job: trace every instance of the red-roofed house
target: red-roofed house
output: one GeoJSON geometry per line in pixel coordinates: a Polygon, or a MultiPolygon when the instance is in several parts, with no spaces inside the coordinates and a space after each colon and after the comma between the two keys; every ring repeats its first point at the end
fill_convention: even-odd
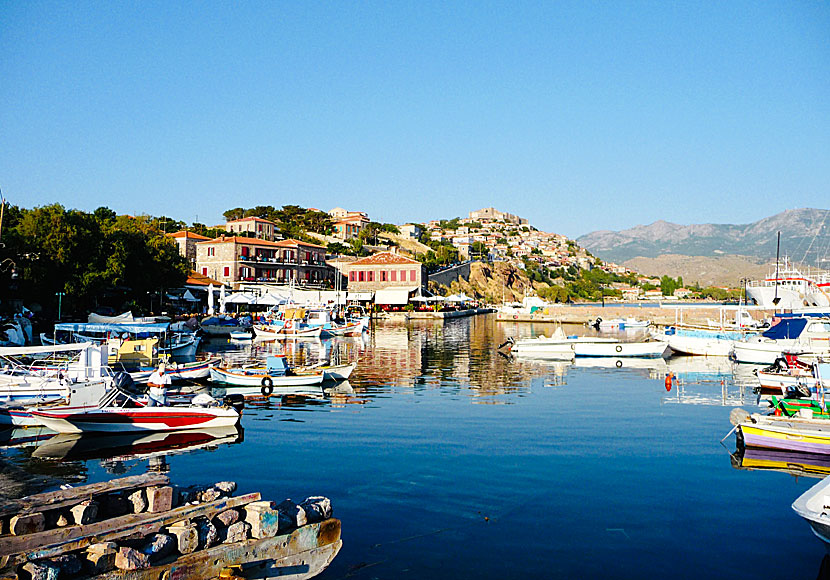
{"type": "Polygon", "coordinates": [[[252,235],[256,238],[270,241],[274,241],[277,236],[277,227],[275,223],[269,220],[253,216],[230,221],[224,225],[224,230],[232,234],[241,233],[252,235]]]}
{"type": "Polygon", "coordinates": [[[362,229],[370,222],[368,215],[364,212],[354,211],[348,211],[342,208],[337,207],[332,209],[328,213],[331,218],[334,231],[333,236],[343,240],[348,240],[357,237],[362,229]]]}
{"type": "Polygon", "coordinates": [[[186,230],[182,230],[174,233],[167,233],[167,237],[173,238],[177,243],[179,247],[179,251],[181,255],[191,260],[191,266],[196,258],[196,243],[202,241],[211,239],[207,237],[186,230]]]}
{"type": "Polygon", "coordinates": [[[343,265],[343,273],[348,279],[348,286],[349,292],[367,292],[394,289],[408,289],[412,291],[421,288],[426,277],[423,266],[420,262],[400,255],[394,252],[381,252],[370,256],[361,258],[343,265]]]}
{"type": "Polygon", "coordinates": [[[276,242],[247,237],[234,236],[203,241],[196,244],[197,248],[196,269],[200,274],[211,277],[229,285],[237,285],[241,282],[264,282],[282,284],[288,284],[291,280],[300,285],[319,285],[329,282],[332,274],[325,261],[325,247],[291,239],[276,242]]]}

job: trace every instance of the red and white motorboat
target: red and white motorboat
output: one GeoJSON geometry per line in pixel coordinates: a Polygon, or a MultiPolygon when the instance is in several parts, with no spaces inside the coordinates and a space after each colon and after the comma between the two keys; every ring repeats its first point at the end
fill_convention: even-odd
{"type": "Polygon", "coordinates": [[[59,433],[116,432],[169,431],[188,429],[206,429],[233,426],[240,422],[240,408],[226,404],[222,405],[208,396],[205,405],[192,404],[185,406],[148,406],[142,401],[117,388],[107,393],[96,408],[71,406],[55,407],[39,410],[32,410],[31,414],[38,422],[59,433]]]}

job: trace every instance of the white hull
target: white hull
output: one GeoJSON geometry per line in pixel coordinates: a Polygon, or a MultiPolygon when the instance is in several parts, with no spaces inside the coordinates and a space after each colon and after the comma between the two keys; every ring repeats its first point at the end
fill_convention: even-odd
{"type": "Polygon", "coordinates": [[[741,341],[733,343],[732,355],[735,360],[740,363],[766,364],[769,365],[773,364],[777,358],[781,357],[784,351],[791,352],[796,355],[801,353],[794,343],[794,341],[770,341],[760,342],[747,342],[741,341]]]}
{"type": "Polygon", "coordinates": [[[775,286],[750,286],[746,288],[747,301],[754,301],[759,306],[766,309],[786,309],[803,308],[805,304],[803,296],[799,293],[782,286],[777,287],[777,296],[775,286]],[[779,298],[777,305],[774,302],[776,296],[779,298]]]}
{"type": "Polygon", "coordinates": [[[612,357],[616,358],[627,357],[657,358],[662,356],[668,347],[666,343],[662,342],[646,342],[626,343],[619,342],[615,343],[576,343],[574,352],[576,357],[612,357]]]}
{"type": "Polygon", "coordinates": [[[759,383],[762,388],[776,390],[781,388],[782,394],[786,394],[787,390],[794,389],[799,386],[803,386],[809,388],[814,391],[818,386],[818,381],[815,377],[809,376],[788,375],[784,374],[768,372],[762,370],[757,373],[759,383]]]}
{"type": "Polygon", "coordinates": [[[728,357],[735,341],[722,339],[687,336],[670,336],[664,337],[672,351],[686,355],[728,357]]]}
{"type": "Polygon", "coordinates": [[[286,386],[303,386],[318,385],[322,383],[324,379],[324,374],[304,375],[280,375],[274,376],[263,373],[252,373],[238,372],[227,369],[213,367],[210,371],[211,382],[221,383],[225,386],[238,386],[261,387],[270,385],[275,388],[286,386]]]}
{"type": "Polygon", "coordinates": [[[826,544],[826,548],[830,549],[830,507],[827,500],[830,493],[830,477],[828,477],[813,486],[794,501],[792,508],[796,513],[807,521],[815,535],[826,544]]]}

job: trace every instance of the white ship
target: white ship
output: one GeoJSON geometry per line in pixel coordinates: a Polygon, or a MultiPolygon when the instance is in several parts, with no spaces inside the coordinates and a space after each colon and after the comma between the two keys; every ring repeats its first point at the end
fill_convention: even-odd
{"type": "Polygon", "coordinates": [[[780,263],[776,264],[771,274],[763,280],[755,281],[748,284],[746,290],[747,299],[749,303],[755,302],[760,307],[771,309],[798,309],[806,307],[830,307],[830,273],[823,271],[809,271],[805,274],[793,266],[786,256],[780,263]]]}

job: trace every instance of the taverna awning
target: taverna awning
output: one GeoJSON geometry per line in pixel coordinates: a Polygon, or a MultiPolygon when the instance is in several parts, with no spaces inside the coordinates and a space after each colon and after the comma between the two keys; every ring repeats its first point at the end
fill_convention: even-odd
{"type": "Polygon", "coordinates": [[[406,305],[409,301],[409,293],[417,289],[417,287],[412,287],[410,288],[400,288],[377,290],[375,293],[375,298],[374,300],[376,304],[393,305],[406,305]]]}
{"type": "Polygon", "coordinates": [[[371,301],[373,298],[373,292],[348,292],[347,296],[347,300],[356,301],[371,301]]]}

